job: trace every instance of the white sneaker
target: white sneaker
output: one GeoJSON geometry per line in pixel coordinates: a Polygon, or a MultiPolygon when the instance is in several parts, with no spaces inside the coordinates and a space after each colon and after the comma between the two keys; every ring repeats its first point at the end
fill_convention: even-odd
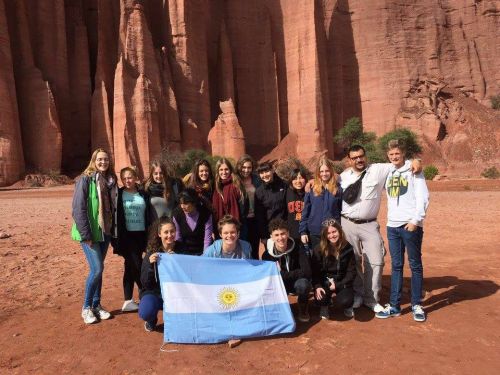
{"type": "Polygon", "coordinates": [[[321,306],[320,309],[320,318],[323,320],[328,320],[330,319],[329,310],[328,306],[321,306]]]}
{"type": "Polygon", "coordinates": [[[139,307],[137,303],[132,299],[132,300],[125,300],[121,310],[123,312],[133,312],[138,311],[139,307]]]}
{"type": "Polygon", "coordinates": [[[384,311],[384,307],[378,303],[365,303],[365,306],[372,310],[375,314],[376,313],[384,311]]]}
{"type": "Polygon", "coordinates": [[[97,319],[94,314],[91,308],[83,308],[82,311],[81,315],[83,319],[85,324],[92,324],[97,322],[97,319]]]}
{"type": "Polygon", "coordinates": [[[107,311],[99,304],[98,306],[92,309],[94,314],[95,315],[101,320],[106,320],[110,318],[111,318],[111,313],[110,313],[107,311]]]}
{"type": "Polygon", "coordinates": [[[358,295],[355,295],[354,298],[354,302],[352,307],[355,308],[359,308],[363,304],[363,300],[362,296],[358,295]]]}
{"type": "Polygon", "coordinates": [[[344,315],[349,318],[355,317],[354,316],[354,311],[352,307],[350,308],[344,309],[344,315]]]}

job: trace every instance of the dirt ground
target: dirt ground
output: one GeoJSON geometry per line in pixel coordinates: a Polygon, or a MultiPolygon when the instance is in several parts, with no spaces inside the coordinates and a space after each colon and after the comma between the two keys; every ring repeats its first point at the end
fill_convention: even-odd
{"type": "MultiPolygon", "coordinates": [[[[19,374],[30,373],[100,373],[153,374],[160,373],[191,374],[262,373],[285,374],[373,373],[480,374],[498,374],[500,370],[500,300],[498,290],[500,279],[500,182],[483,180],[432,182],[430,207],[424,237],[425,308],[428,314],[427,323],[415,323],[409,311],[409,295],[404,295],[403,316],[381,321],[364,307],[357,309],[355,319],[347,320],[340,311],[335,311],[332,321],[319,321],[317,307],[312,309],[313,320],[307,324],[298,323],[296,334],[244,341],[240,346],[230,350],[226,345],[166,345],[167,352],[160,352],[163,336],[160,332],[146,333],[136,313],[122,314],[118,311],[122,304],[122,259],[108,252],[103,284],[103,305],[114,312],[113,319],[89,326],[84,325],[80,316],[87,265],[79,245],[70,240],[72,186],[38,189],[0,191],[0,230],[11,234],[10,238],[0,239],[1,270],[0,275],[0,373],[19,374]]],[[[389,286],[390,258],[387,254],[383,283],[382,303],[387,302],[389,286]]],[[[384,203],[379,216],[384,238],[386,209],[384,203]]],[[[405,289],[409,284],[409,270],[405,269],[405,289]]]]}

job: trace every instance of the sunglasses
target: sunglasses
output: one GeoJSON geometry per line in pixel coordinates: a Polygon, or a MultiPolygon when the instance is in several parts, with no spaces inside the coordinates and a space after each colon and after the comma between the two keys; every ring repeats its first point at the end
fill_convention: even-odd
{"type": "Polygon", "coordinates": [[[324,227],[334,226],[336,224],[340,225],[340,222],[332,218],[330,218],[325,220],[324,220],[321,225],[324,227]]]}
{"type": "Polygon", "coordinates": [[[356,156],[352,157],[350,157],[349,156],[350,160],[356,161],[355,160],[364,158],[365,156],[365,154],[356,156]]]}

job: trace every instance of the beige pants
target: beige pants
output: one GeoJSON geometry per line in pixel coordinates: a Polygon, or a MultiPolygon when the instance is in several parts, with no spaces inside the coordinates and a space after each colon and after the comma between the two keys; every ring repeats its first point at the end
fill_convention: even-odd
{"type": "Polygon", "coordinates": [[[346,235],[347,240],[353,247],[355,255],[357,275],[353,285],[354,291],[356,295],[362,296],[364,304],[369,304],[378,303],[383,271],[385,250],[384,244],[379,229],[380,227],[377,221],[364,224],[356,224],[342,217],[342,227],[346,235]]]}

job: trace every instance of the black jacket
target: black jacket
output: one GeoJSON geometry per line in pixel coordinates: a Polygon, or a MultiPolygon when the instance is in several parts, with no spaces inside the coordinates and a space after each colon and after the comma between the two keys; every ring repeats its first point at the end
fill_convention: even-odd
{"type": "Polygon", "coordinates": [[[327,278],[333,278],[336,286],[336,290],[352,287],[356,274],[355,258],[353,248],[348,242],[341,251],[338,259],[332,256],[325,257],[320,250],[319,245],[315,247],[311,260],[312,274],[312,280],[314,288],[324,287],[327,280],[327,278]]]}
{"type": "Polygon", "coordinates": [[[259,235],[261,239],[269,238],[268,223],[275,218],[280,218],[286,220],[286,189],[287,187],[284,181],[275,174],[274,175],[273,179],[269,184],[263,183],[256,189],[255,196],[255,215],[258,225],[259,235]]]}
{"type": "MultiPolygon", "coordinates": [[[[125,241],[127,241],[127,233],[124,208],[123,207],[123,193],[124,189],[123,187],[118,190],[117,209],[117,239],[112,239],[111,243],[113,247],[113,254],[123,255],[124,250],[126,245],[125,241]]],[[[151,216],[150,212],[151,208],[150,199],[150,195],[146,192],[144,190],[138,189],[138,192],[144,200],[146,205],[145,217],[146,234],[151,223],[151,216]]],[[[145,249],[147,244],[147,237],[145,234],[144,239],[144,244],[143,248],[145,249]]]]}
{"type": "Polygon", "coordinates": [[[289,237],[289,248],[284,255],[279,256],[274,247],[274,242],[270,238],[267,242],[267,247],[262,256],[262,260],[279,262],[281,270],[281,276],[285,285],[291,285],[301,278],[311,279],[311,269],[309,259],[306,252],[302,251],[296,243],[289,237]]]}
{"type": "MultiPolygon", "coordinates": [[[[142,262],[141,274],[140,278],[141,280],[142,288],[140,291],[140,298],[148,294],[153,294],[161,297],[161,290],[156,265],[155,263],[150,263],[149,258],[153,252],[147,252],[142,262]]],[[[162,249],[157,252],[163,252],[162,249]]]]}

